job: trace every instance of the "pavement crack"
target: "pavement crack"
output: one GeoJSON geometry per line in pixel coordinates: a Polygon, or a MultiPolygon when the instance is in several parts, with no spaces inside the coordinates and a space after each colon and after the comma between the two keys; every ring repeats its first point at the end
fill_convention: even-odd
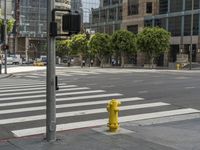
{"type": "Polygon", "coordinates": [[[20,150],[25,150],[25,149],[20,147],[8,140],[7,142],[11,145],[20,150]]]}

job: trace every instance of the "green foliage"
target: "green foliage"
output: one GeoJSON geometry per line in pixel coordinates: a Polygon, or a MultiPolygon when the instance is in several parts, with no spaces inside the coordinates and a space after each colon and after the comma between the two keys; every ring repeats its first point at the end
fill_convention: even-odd
{"type": "Polygon", "coordinates": [[[70,44],[69,42],[69,46],[71,49],[73,54],[79,54],[83,57],[85,57],[87,55],[88,47],[87,48],[88,40],[86,34],[76,34],[78,35],[74,35],[72,38],[70,44]]]}
{"type": "Polygon", "coordinates": [[[70,54],[70,50],[69,46],[70,40],[60,40],[56,41],[56,55],[62,57],[70,54]]]}
{"type": "Polygon", "coordinates": [[[114,49],[116,53],[120,53],[121,57],[121,67],[124,67],[125,61],[125,54],[129,53],[130,54],[136,53],[136,36],[132,33],[126,30],[118,30],[113,33],[111,41],[113,49],[114,49]]]}
{"type": "Polygon", "coordinates": [[[89,46],[92,52],[93,53],[97,55],[98,59],[100,59],[100,61],[106,56],[108,56],[112,54],[111,46],[110,42],[111,38],[108,34],[100,33],[96,33],[96,34],[92,36],[90,42],[89,41],[89,46]]]}
{"type": "MultiPolygon", "coordinates": [[[[15,21],[14,19],[11,19],[7,20],[7,32],[11,32],[13,29],[13,28],[15,21]]],[[[4,25],[3,24],[3,19],[0,19],[0,26],[4,25]]]]}
{"type": "Polygon", "coordinates": [[[130,52],[128,53],[136,52],[136,36],[132,33],[126,30],[118,30],[114,32],[112,36],[111,41],[113,49],[117,51],[118,52],[130,52]]]}
{"type": "Polygon", "coordinates": [[[170,38],[171,36],[169,32],[162,28],[156,27],[146,27],[148,28],[144,28],[144,30],[140,33],[138,35],[137,44],[140,51],[146,53],[149,58],[149,59],[153,59],[163,53],[168,50],[170,43],[170,38]]]}

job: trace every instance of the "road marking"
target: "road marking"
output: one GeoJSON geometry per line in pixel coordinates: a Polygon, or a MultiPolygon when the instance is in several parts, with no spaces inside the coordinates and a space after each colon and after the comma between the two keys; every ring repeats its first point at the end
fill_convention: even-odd
{"type": "MultiPolygon", "coordinates": [[[[0,94],[0,97],[5,96],[9,96],[14,95],[15,96],[19,95],[32,94],[37,94],[46,93],[45,89],[38,91],[31,91],[29,92],[25,91],[21,91],[9,93],[0,94]]],[[[59,89],[58,93],[59,92],[71,91],[82,90],[87,90],[91,88],[86,87],[82,87],[80,88],[73,88],[63,89],[59,89]]]]}
{"type": "MultiPolygon", "coordinates": [[[[73,116],[86,115],[92,114],[103,113],[107,112],[106,108],[100,108],[96,109],[84,110],[79,111],[75,111],[59,113],[56,114],[56,118],[69,117],[73,116]]],[[[37,115],[35,116],[30,116],[15,118],[6,119],[0,120],[0,124],[7,124],[23,122],[34,121],[38,120],[42,120],[46,118],[46,115],[37,115]]],[[[126,110],[130,110],[146,108],[157,107],[171,105],[167,103],[158,102],[156,103],[142,104],[134,105],[122,106],[120,107],[120,111],[126,110]]]]}
{"type": "MultiPolygon", "coordinates": [[[[28,91],[32,91],[34,94],[34,91],[38,91],[38,89],[41,93],[43,90],[46,90],[46,87],[42,87],[38,88],[39,87],[32,87],[34,88],[30,88],[26,89],[27,88],[21,89],[14,89],[10,90],[4,89],[6,90],[1,90],[0,93],[4,93],[12,92],[12,94],[16,93],[20,93],[29,94],[28,91]]],[[[75,85],[66,86],[68,85],[64,86],[59,86],[60,90],[58,91],[65,90],[65,88],[69,88],[68,90],[70,91],[70,89],[72,90],[76,90],[77,89],[78,90],[77,86],[75,85]]],[[[86,89],[86,87],[81,87],[84,88],[86,89]]],[[[8,94],[10,95],[11,93],[8,94]]],[[[3,94],[0,94],[1,95],[3,94]]]]}
{"type": "MultiPolygon", "coordinates": [[[[92,105],[105,104],[109,102],[109,100],[102,100],[100,101],[84,102],[79,103],[63,104],[56,105],[56,108],[67,108],[71,107],[84,106],[92,105]]],[[[38,106],[34,107],[30,107],[22,108],[12,109],[4,110],[0,110],[0,114],[6,114],[13,113],[26,112],[30,111],[45,110],[46,108],[46,106],[38,106]]],[[[136,101],[145,100],[142,98],[137,97],[133,97],[131,98],[124,98],[118,100],[121,102],[125,102],[136,101]]]]}
{"type": "MultiPolygon", "coordinates": [[[[41,82],[43,83],[34,83],[34,86],[33,83],[35,81],[33,81],[29,83],[26,83],[22,84],[24,83],[17,84],[9,83],[11,84],[7,83],[4,84],[0,83],[1,87],[8,87],[12,87],[16,85],[17,86],[27,86],[25,87],[30,86],[32,87],[37,86],[43,86],[47,83],[41,82]]],[[[2,89],[4,88],[0,88],[2,89]]],[[[13,80],[13,82],[14,82],[14,81],[13,80]]]]}
{"type": "MultiPolygon", "coordinates": [[[[106,91],[103,90],[91,90],[87,91],[76,92],[62,93],[57,93],[56,96],[63,96],[74,95],[85,94],[98,93],[102,93],[106,91]]],[[[26,96],[16,97],[2,98],[1,97],[0,101],[12,100],[16,100],[30,98],[28,99],[33,98],[39,98],[44,97],[45,99],[46,95],[47,94],[41,94],[39,95],[32,95],[26,96]]]]}
{"type": "MultiPolygon", "coordinates": [[[[113,93],[109,94],[101,94],[97,95],[83,96],[74,97],[64,98],[56,98],[57,103],[59,101],[63,101],[78,100],[89,99],[96,98],[111,97],[122,96],[122,94],[118,93],[113,93]]],[[[35,101],[31,100],[27,101],[26,99],[26,101],[18,102],[2,103],[0,103],[0,107],[10,106],[17,105],[31,104],[42,103],[47,101],[44,99],[40,100],[33,100],[35,101]]]]}
{"type": "MultiPolygon", "coordinates": [[[[189,108],[185,109],[178,109],[174,110],[157,112],[142,114],[119,117],[119,122],[122,123],[126,122],[142,120],[149,119],[165,117],[172,116],[187,114],[195,113],[199,113],[200,111],[195,109],[189,108]]],[[[81,128],[92,127],[106,125],[108,121],[108,119],[99,119],[97,120],[93,120],[78,122],[63,124],[61,124],[57,125],[56,129],[57,131],[68,130],[76,129],[81,128]]],[[[37,128],[32,128],[17,130],[13,130],[12,132],[16,137],[20,137],[33,135],[45,133],[46,131],[46,127],[35,127],[37,128]]]]}
{"type": "MultiPolygon", "coordinates": [[[[36,84],[32,85],[34,84],[30,84],[28,85],[13,85],[9,87],[5,86],[7,87],[3,87],[2,85],[2,88],[0,88],[1,91],[4,90],[19,89],[29,88],[40,87],[46,87],[46,84],[42,84],[40,85],[36,84]]],[[[68,87],[72,87],[76,85],[68,85],[68,87]]],[[[59,86],[65,85],[67,84],[59,84],[59,86]]]]}
{"type": "Polygon", "coordinates": [[[186,89],[195,89],[197,87],[183,87],[186,89]]]}
{"type": "Polygon", "coordinates": [[[142,91],[138,91],[139,94],[144,94],[149,92],[146,90],[142,91]]]}

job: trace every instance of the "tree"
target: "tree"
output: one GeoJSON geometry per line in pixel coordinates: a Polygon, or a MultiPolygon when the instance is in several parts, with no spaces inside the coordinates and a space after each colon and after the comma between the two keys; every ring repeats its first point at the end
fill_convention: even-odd
{"type": "Polygon", "coordinates": [[[169,49],[170,42],[170,38],[171,36],[169,32],[162,28],[156,27],[146,27],[148,28],[144,28],[144,30],[138,34],[137,43],[138,47],[140,51],[146,53],[147,56],[149,60],[152,66],[155,58],[169,49]]]}
{"type": "Polygon", "coordinates": [[[118,30],[114,32],[111,39],[112,46],[114,50],[118,53],[120,53],[121,57],[121,67],[124,67],[124,58],[126,53],[132,53],[136,52],[136,36],[132,33],[126,30],[118,30]]]}
{"type": "Polygon", "coordinates": [[[76,34],[78,35],[74,35],[72,38],[70,44],[69,42],[69,46],[71,49],[73,54],[78,53],[76,54],[80,54],[81,58],[81,61],[85,58],[88,52],[87,53],[88,49],[87,44],[88,44],[88,40],[86,34],[76,34]]]}
{"type": "Polygon", "coordinates": [[[111,41],[111,37],[107,34],[103,33],[96,33],[96,34],[92,36],[90,42],[89,41],[89,46],[92,52],[92,53],[96,54],[97,57],[101,63],[101,65],[99,66],[103,67],[104,63],[105,56],[111,55],[112,53],[110,39],[111,41]]]}
{"type": "MultiPolygon", "coordinates": [[[[15,20],[13,19],[8,19],[7,22],[7,31],[8,33],[12,31],[14,26],[15,20]]],[[[2,27],[3,23],[3,19],[0,19],[0,27],[2,27]]]]}
{"type": "Polygon", "coordinates": [[[69,46],[70,40],[59,40],[57,41],[56,42],[56,55],[60,57],[62,57],[70,54],[70,50],[69,46]]]}

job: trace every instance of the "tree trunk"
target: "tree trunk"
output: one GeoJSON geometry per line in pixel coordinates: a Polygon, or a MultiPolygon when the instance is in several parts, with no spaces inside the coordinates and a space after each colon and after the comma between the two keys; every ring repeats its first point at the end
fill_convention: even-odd
{"type": "Polygon", "coordinates": [[[102,69],[104,66],[104,58],[100,58],[102,59],[99,61],[101,61],[100,66],[102,69]]]}
{"type": "Polygon", "coordinates": [[[125,54],[123,50],[121,53],[121,68],[124,68],[124,64],[125,60],[124,61],[125,54]]]}
{"type": "Polygon", "coordinates": [[[80,54],[81,66],[82,68],[83,66],[83,58],[82,54],[80,54]]]}
{"type": "Polygon", "coordinates": [[[153,69],[154,61],[154,57],[152,57],[150,58],[151,64],[151,69],[153,69]]]}

